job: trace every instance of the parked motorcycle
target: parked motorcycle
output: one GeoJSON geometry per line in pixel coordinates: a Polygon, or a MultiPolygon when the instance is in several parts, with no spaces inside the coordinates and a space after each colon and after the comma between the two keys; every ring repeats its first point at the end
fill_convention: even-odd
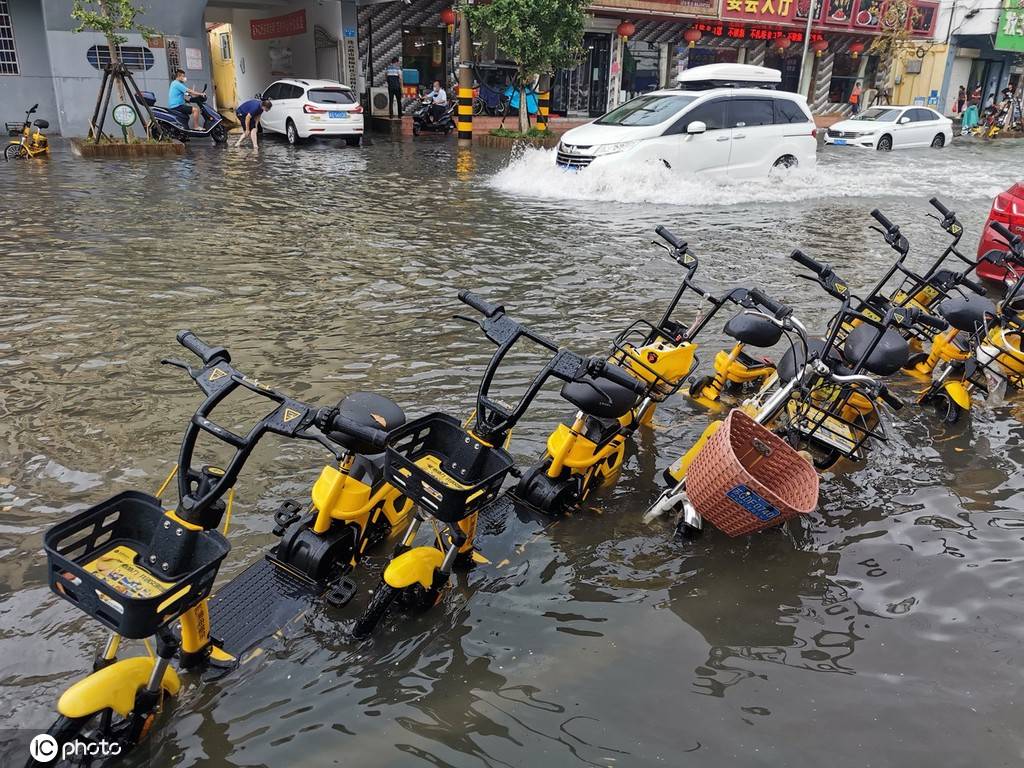
{"type": "Polygon", "coordinates": [[[210,138],[217,144],[226,143],[228,133],[222,116],[207,103],[206,86],[204,86],[203,94],[192,96],[191,103],[199,106],[204,128],[198,131],[191,128],[190,120],[175,110],[162,106],[157,106],[155,93],[148,91],[141,91],[142,99],[151,107],[158,129],[166,136],[183,142],[193,139],[210,138]]]}

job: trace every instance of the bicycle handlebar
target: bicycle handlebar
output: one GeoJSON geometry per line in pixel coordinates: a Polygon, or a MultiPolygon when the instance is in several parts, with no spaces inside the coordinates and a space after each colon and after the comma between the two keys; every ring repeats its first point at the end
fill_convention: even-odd
{"type": "Polygon", "coordinates": [[[1013,233],[1003,224],[997,220],[989,223],[990,228],[1004,238],[1015,256],[1020,256],[1021,236],[1013,233]]]}
{"type": "Polygon", "coordinates": [[[871,211],[870,215],[888,232],[892,232],[895,228],[894,224],[877,208],[871,211]]]}
{"type": "Polygon", "coordinates": [[[826,271],[827,265],[822,264],[811,257],[806,255],[800,249],[796,249],[790,254],[790,258],[820,276],[826,271]]]}
{"type": "Polygon", "coordinates": [[[331,433],[339,432],[370,444],[374,449],[384,450],[388,432],[381,429],[360,424],[340,414],[336,407],[318,409],[314,419],[314,423],[326,437],[334,442],[338,442],[331,433]]]}
{"type": "Polygon", "coordinates": [[[215,347],[208,345],[199,338],[193,331],[185,329],[178,332],[176,337],[179,343],[198,357],[203,361],[204,365],[208,365],[216,360],[221,360],[225,362],[230,362],[230,355],[224,347],[215,347]]]}
{"type": "Polygon", "coordinates": [[[678,250],[686,247],[686,243],[673,234],[668,228],[663,225],[656,226],[655,232],[673,247],[678,250]]]}
{"type": "Polygon", "coordinates": [[[462,289],[458,293],[459,300],[471,307],[475,309],[486,317],[490,318],[497,314],[504,312],[504,305],[495,304],[491,303],[474,293],[466,289],[462,289]]]}
{"type": "Polygon", "coordinates": [[[782,320],[791,315],[793,310],[786,305],[771,298],[757,288],[752,288],[747,294],[753,302],[764,308],[774,315],[776,319],[782,320]]]}
{"type": "Polygon", "coordinates": [[[590,358],[587,363],[587,371],[593,376],[605,379],[632,391],[639,396],[646,393],[649,385],[633,376],[622,368],[603,359],[597,358],[590,358]]]}
{"type": "Polygon", "coordinates": [[[951,211],[940,201],[936,197],[932,197],[928,202],[945,218],[951,217],[953,215],[951,211]]]}

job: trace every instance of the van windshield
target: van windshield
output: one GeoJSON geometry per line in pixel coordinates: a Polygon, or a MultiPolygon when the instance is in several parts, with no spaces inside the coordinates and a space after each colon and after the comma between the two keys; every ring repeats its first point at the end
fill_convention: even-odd
{"type": "Polygon", "coordinates": [[[699,97],[695,95],[669,94],[659,95],[651,94],[638,97],[626,103],[606,114],[596,121],[597,124],[606,125],[633,126],[646,126],[655,125],[670,119],[682,109],[699,97]]]}
{"type": "Polygon", "coordinates": [[[853,120],[865,121],[888,122],[894,122],[901,111],[900,109],[880,108],[871,108],[854,117],[853,120]]]}

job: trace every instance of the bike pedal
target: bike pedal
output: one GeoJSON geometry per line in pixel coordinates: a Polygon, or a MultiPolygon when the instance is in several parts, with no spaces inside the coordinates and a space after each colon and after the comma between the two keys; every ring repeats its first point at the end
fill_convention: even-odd
{"type": "Polygon", "coordinates": [[[288,499],[283,501],[274,514],[274,520],[276,524],[273,530],[273,534],[279,537],[283,536],[286,529],[300,518],[302,507],[294,500],[288,499]]]}
{"type": "Polygon", "coordinates": [[[345,606],[357,592],[357,585],[354,579],[346,576],[341,578],[325,595],[326,602],[333,607],[340,608],[345,606]]]}

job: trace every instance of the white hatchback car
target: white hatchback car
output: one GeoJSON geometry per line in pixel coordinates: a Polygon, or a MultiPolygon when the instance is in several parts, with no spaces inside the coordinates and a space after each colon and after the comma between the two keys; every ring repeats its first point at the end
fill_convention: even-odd
{"type": "Polygon", "coordinates": [[[363,109],[351,88],[337,81],[306,79],[282,79],[274,82],[256,98],[270,99],[273,107],[262,115],[260,123],[264,130],[284,134],[289,143],[293,145],[310,136],[344,136],[349,146],[359,146],[364,130],[363,109]]]}
{"type": "Polygon", "coordinates": [[[650,162],[662,164],[674,171],[724,178],[754,178],[768,176],[775,167],[815,167],[817,146],[816,127],[804,96],[774,89],[781,81],[780,71],[751,65],[714,64],[691,68],[678,75],[678,90],[659,90],[634,98],[593,122],[565,132],[558,147],[556,165],[574,171],[591,166],[608,167],[650,162]]]}
{"type": "Polygon", "coordinates": [[[836,123],[825,130],[825,144],[855,146],[886,151],[896,148],[929,147],[942,148],[952,141],[952,121],[930,108],[915,106],[876,106],[867,109],[853,118],[836,123]]]}

